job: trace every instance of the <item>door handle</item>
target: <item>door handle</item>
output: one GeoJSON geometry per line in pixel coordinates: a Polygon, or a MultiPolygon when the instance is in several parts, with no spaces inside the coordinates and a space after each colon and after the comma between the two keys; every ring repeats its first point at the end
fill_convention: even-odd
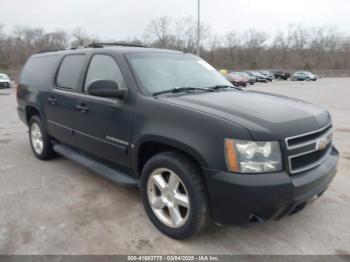
{"type": "Polygon", "coordinates": [[[47,99],[50,104],[54,105],[58,102],[57,101],[54,97],[50,97],[47,99]]]}
{"type": "Polygon", "coordinates": [[[84,103],[76,105],[76,109],[81,112],[83,113],[87,113],[89,110],[88,106],[85,104],[84,103]]]}

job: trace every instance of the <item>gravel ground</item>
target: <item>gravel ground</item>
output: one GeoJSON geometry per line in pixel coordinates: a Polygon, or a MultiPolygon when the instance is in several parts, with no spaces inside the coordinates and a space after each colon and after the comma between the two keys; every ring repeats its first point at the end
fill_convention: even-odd
{"type": "Polygon", "coordinates": [[[349,174],[350,164],[350,78],[333,78],[310,82],[277,81],[267,84],[257,84],[247,89],[270,92],[295,97],[321,105],[329,110],[333,116],[335,133],[335,142],[341,154],[338,173],[329,189],[321,198],[308,208],[293,216],[248,228],[211,226],[204,233],[193,239],[181,242],[170,239],[158,232],[149,221],[140,202],[138,190],[119,187],[96,175],[79,165],[60,157],[47,162],[36,160],[30,149],[26,127],[19,121],[16,111],[15,90],[0,90],[0,254],[205,254],[350,254],[350,178],[349,174]]]}

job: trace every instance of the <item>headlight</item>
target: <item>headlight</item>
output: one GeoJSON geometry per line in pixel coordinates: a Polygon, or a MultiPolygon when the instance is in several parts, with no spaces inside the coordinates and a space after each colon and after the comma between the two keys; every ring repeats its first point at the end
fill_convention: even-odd
{"type": "Polygon", "coordinates": [[[229,171],[239,173],[254,173],[273,172],[282,170],[282,163],[281,152],[279,142],[275,141],[270,142],[264,141],[252,141],[229,139],[225,139],[225,153],[227,166],[229,171]]]}

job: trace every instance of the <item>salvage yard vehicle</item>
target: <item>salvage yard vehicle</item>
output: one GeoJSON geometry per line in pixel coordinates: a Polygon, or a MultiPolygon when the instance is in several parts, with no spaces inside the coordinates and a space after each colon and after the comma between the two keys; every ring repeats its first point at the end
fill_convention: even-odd
{"type": "Polygon", "coordinates": [[[291,79],[293,81],[316,81],[318,78],[318,76],[310,72],[306,71],[298,71],[294,73],[291,79]]]}
{"type": "Polygon", "coordinates": [[[290,77],[291,76],[290,73],[286,72],[282,70],[275,70],[271,72],[274,74],[275,79],[284,80],[288,80],[290,77]]]}
{"type": "Polygon", "coordinates": [[[260,73],[266,77],[270,82],[275,79],[275,77],[273,73],[271,71],[263,70],[264,71],[259,71],[259,73],[260,73]]]}
{"type": "Polygon", "coordinates": [[[256,77],[248,74],[249,73],[243,72],[238,72],[240,76],[247,79],[249,84],[251,85],[255,84],[256,80],[256,77]]]}
{"type": "Polygon", "coordinates": [[[17,95],[19,118],[29,126],[29,140],[33,153],[38,159],[45,160],[52,158],[57,153],[73,160],[120,185],[139,187],[146,212],[155,227],[168,236],[177,239],[186,239],[201,231],[210,220],[220,224],[243,225],[278,219],[301,211],[325,192],[336,173],[338,153],[332,142],[332,122],[330,114],[323,108],[298,100],[266,93],[243,90],[234,86],[210,65],[197,56],[176,51],[133,46],[101,44],[97,43],[84,48],[35,54],[28,59],[21,74],[17,95]]]}
{"type": "Polygon", "coordinates": [[[259,72],[253,71],[247,71],[249,72],[245,72],[248,74],[255,77],[257,83],[258,82],[263,82],[267,83],[269,81],[267,77],[259,72]]]}
{"type": "Polygon", "coordinates": [[[12,83],[10,77],[9,79],[8,75],[0,73],[0,88],[11,88],[12,83]]]}
{"type": "Polygon", "coordinates": [[[230,72],[227,76],[226,78],[234,85],[240,87],[238,86],[245,87],[249,83],[249,79],[245,77],[244,77],[238,72],[230,72]]]}

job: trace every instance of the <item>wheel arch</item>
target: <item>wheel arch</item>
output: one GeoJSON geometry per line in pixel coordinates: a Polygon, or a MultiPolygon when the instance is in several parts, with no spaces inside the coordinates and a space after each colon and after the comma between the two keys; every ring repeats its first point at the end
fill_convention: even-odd
{"type": "Polygon", "coordinates": [[[29,123],[30,119],[35,115],[39,116],[42,120],[42,116],[39,109],[36,106],[32,105],[27,105],[25,108],[25,114],[27,123],[29,123]]]}
{"type": "Polygon", "coordinates": [[[140,140],[135,147],[134,155],[135,163],[135,168],[140,176],[143,167],[146,162],[153,156],[161,152],[170,151],[175,151],[180,153],[184,155],[194,162],[200,167],[207,167],[207,163],[198,151],[191,147],[179,141],[167,138],[168,137],[151,136],[147,136],[140,140]]]}

